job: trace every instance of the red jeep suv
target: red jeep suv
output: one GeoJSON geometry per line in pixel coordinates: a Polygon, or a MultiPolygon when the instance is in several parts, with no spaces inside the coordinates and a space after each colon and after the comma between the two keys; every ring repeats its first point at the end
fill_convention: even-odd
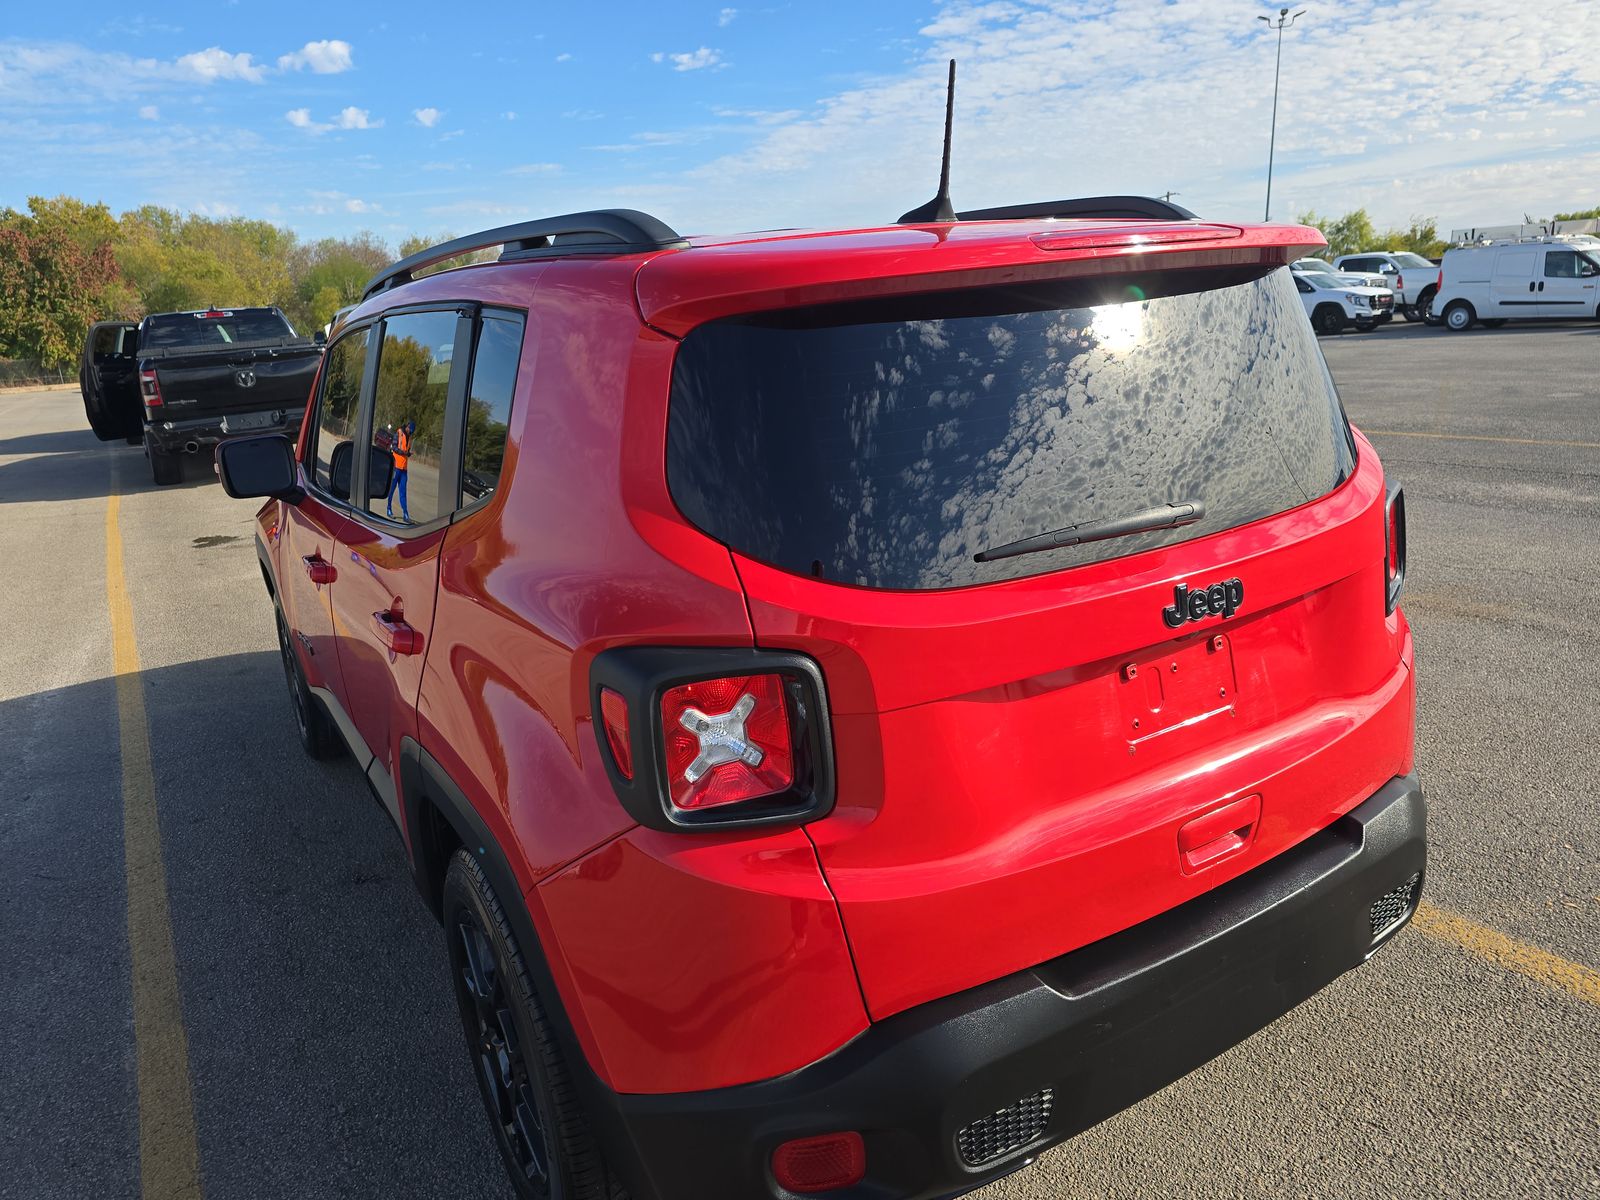
{"type": "Polygon", "coordinates": [[[1405,566],[1404,505],[1369,443],[1349,425],[1286,266],[1324,243],[1309,227],[1219,225],[1151,200],[1116,197],[959,214],[958,219],[849,230],[685,238],[642,212],[594,211],[491,230],[410,256],[382,273],[332,334],[300,435],[226,441],[216,459],[229,494],[264,497],[257,540],[302,743],[316,757],[346,746],[402,835],[422,896],[442,922],[466,1037],[504,1162],[523,1197],[658,1200],[948,1197],[989,1182],[1190,1071],[1371,957],[1411,916],[1423,886],[1425,808],[1413,767],[1413,639],[1397,603],[1405,566]],[[497,262],[422,273],[486,246],[504,246],[497,262]]]}

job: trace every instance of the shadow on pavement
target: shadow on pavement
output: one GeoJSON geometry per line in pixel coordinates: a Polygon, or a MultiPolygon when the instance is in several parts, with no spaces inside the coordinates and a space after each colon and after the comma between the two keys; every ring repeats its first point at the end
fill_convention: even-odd
{"type": "Polygon", "coordinates": [[[111,493],[113,464],[119,465],[117,490],[120,494],[193,488],[216,482],[211,459],[207,454],[183,455],[183,482],[159,489],[153,481],[142,447],[128,446],[124,441],[100,442],[89,429],[26,435],[0,441],[0,457],[25,456],[0,464],[0,504],[59,501],[103,497],[111,493]]]}
{"type": "MultiPolygon", "coordinates": [[[[142,672],[205,1193],[222,1197],[509,1195],[473,1080],[451,992],[441,931],[416,894],[397,833],[348,758],[321,765],[304,757],[297,742],[276,651],[234,654],[142,672]]],[[[0,956],[8,982],[0,990],[0,1044],[7,1083],[0,1104],[0,1177],[27,1196],[135,1194],[138,1155],[115,681],[102,679],[0,702],[0,741],[23,759],[0,817],[0,861],[13,865],[0,879],[0,956]],[[95,1079],[88,1098],[68,1080],[95,1079]]]]}

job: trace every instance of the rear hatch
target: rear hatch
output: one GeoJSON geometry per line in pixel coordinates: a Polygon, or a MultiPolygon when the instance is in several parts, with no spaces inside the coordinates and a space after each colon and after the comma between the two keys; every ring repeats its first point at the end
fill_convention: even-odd
{"type": "Polygon", "coordinates": [[[188,420],[234,415],[236,421],[247,414],[282,412],[292,420],[305,407],[322,349],[310,340],[298,337],[283,316],[274,310],[257,308],[162,314],[146,319],[139,351],[145,367],[155,369],[161,389],[165,419],[188,420]]]}
{"type": "MultiPolygon", "coordinates": [[[[842,915],[874,1018],[1050,959],[1187,901],[1315,833],[1410,765],[1411,700],[1403,618],[1385,613],[1383,474],[1370,448],[1351,432],[1286,268],[1196,249],[1184,253],[1123,256],[1086,274],[1030,271],[995,261],[954,288],[923,291],[880,279],[818,304],[791,290],[785,307],[721,316],[688,329],[675,361],[668,433],[668,485],[684,517],[731,548],[760,646],[804,651],[822,664],[834,713],[839,799],[831,816],[807,826],[842,915]],[[1204,514],[1191,523],[976,562],[974,556],[1076,526],[1081,534],[1170,505],[1204,514]]],[[[1038,238],[1019,238],[1010,256],[1025,268],[1039,261],[1038,238]]],[[[1304,250],[1282,231],[1282,263],[1304,250]]]]}

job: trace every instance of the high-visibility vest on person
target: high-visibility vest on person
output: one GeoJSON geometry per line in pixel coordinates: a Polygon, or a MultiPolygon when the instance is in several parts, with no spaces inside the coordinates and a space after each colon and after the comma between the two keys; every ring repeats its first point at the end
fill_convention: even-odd
{"type": "Polygon", "coordinates": [[[404,430],[399,430],[397,439],[396,448],[392,451],[395,470],[407,470],[408,462],[411,447],[410,435],[404,430]]]}

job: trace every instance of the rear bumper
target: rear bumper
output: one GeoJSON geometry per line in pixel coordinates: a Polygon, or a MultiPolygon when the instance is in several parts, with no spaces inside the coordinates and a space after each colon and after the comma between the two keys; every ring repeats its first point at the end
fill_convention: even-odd
{"type": "Polygon", "coordinates": [[[792,1138],[843,1130],[861,1131],[867,1148],[867,1177],[858,1187],[825,1193],[837,1200],[921,1200],[958,1195],[1026,1165],[1041,1149],[1072,1136],[1151,1094],[1258,1030],[1365,960],[1408,922],[1421,891],[1425,862],[1425,806],[1419,782],[1412,776],[1395,779],[1332,826],[1236,880],[1140,925],[1034,968],[889,1017],[828,1058],[774,1080],[713,1091],[668,1095],[608,1095],[602,1127],[631,1144],[614,1148],[644,1176],[634,1182],[641,1200],[697,1200],[709,1196],[788,1198],[767,1167],[773,1147],[792,1138]]]}
{"type": "Polygon", "coordinates": [[[179,453],[191,448],[198,449],[210,447],[230,437],[276,433],[293,434],[298,431],[305,410],[303,405],[225,414],[193,419],[148,421],[145,427],[146,434],[162,452],[179,453]],[[269,423],[246,429],[224,429],[224,423],[230,419],[259,415],[263,411],[273,418],[269,423]]]}

